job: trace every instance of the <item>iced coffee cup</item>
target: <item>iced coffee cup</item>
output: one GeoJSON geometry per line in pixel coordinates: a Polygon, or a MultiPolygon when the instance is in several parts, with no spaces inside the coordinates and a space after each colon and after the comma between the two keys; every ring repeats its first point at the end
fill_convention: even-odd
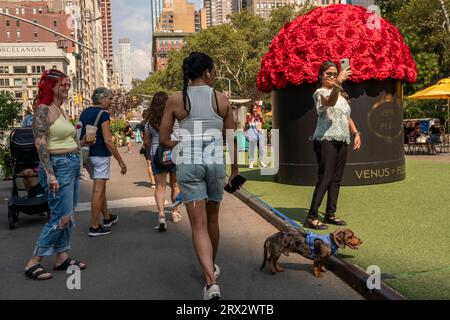
{"type": "Polygon", "coordinates": [[[86,135],[85,140],[90,143],[95,141],[96,138],[97,128],[96,126],[86,125],[86,135]]]}

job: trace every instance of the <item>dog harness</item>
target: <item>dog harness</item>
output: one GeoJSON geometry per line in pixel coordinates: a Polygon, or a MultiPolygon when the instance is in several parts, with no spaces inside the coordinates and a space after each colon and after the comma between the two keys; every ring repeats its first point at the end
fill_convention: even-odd
{"type": "Polygon", "coordinates": [[[338,248],[331,239],[330,234],[320,235],[316,234],[312,232],[308,232],[306,238],[306,242],[309,246],[310,248],[311,254],[310,258],[313,259],[315,255],[314,241],[317,240],[321,240],[327,244],[330,247],[332,256],[335,252],[336,252],[338,248]]]}

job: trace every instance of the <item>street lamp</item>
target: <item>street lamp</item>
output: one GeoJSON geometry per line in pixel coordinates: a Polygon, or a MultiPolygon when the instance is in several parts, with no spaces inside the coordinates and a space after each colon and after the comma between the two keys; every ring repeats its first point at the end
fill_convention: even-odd
{"type": "Polygon", "coordinates": [[[221,77],[216,77],[217,79],[221,79],[228,80],[228,84],[229,90],[228,89],[229,93],[229,97],[230,99],[232,95],[231,92],[231,80],[229,78],[221,77]]]}

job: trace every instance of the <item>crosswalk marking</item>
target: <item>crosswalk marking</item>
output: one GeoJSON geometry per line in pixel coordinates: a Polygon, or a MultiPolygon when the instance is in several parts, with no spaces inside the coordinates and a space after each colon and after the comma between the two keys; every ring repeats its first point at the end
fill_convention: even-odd
{"type": "MultiPolygon", "coordinates": [[[[130,208],[150,206],[156,206],[156,202],[154,197],[137,197],[133,198],[128,198],[116,200],[110,200],[107,205],[109,209],[126,208],[130,208]]],[[[78,212],[91,211],[91,202],[86,202],[82,203],[78,203],[76,210],[78,212]]],[[[166,205],[170,204],[166,199],[165,204],[166,205]]]]}

